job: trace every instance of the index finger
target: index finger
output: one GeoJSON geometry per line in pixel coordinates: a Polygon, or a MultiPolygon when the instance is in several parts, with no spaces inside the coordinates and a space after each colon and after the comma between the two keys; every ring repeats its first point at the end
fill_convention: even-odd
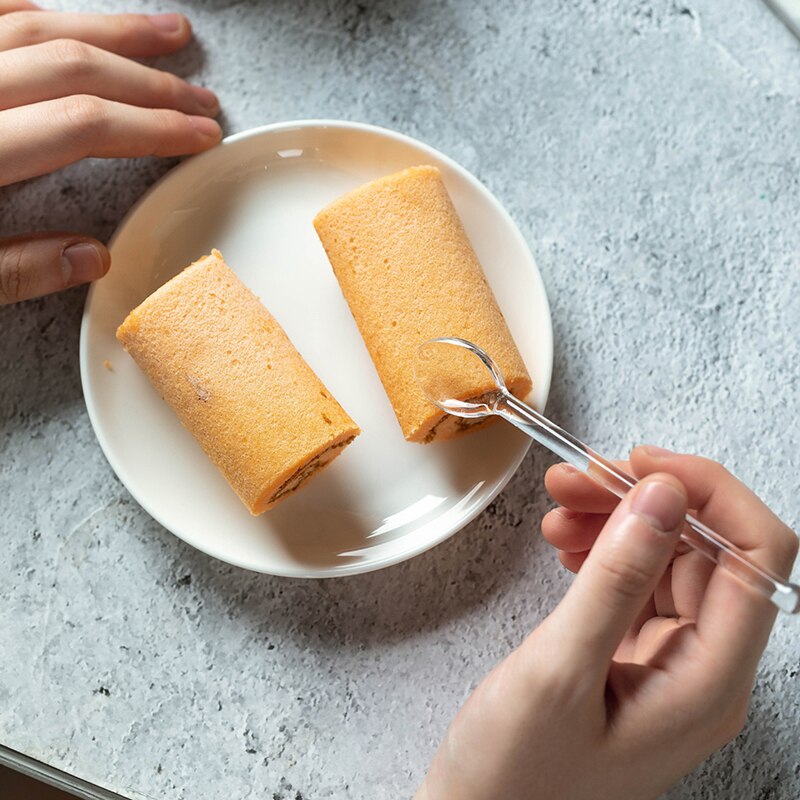
{"type": "MultiPolygon", "coordinates": [[[[567,463],[559,463],[550,467],[545,475],[545,489],[558,504],[577,512],[596,513],[611,513],[619,503],[619,498],[593,479],[590,475],[567,463]]],[[[614,464],[625,472],[630,472],[629,462],[615,459],[614,464]]]]}
{"type": "Polygon", "coordinates": [[[89,96],[73,96],[0,112],[0,186],[50,172],[87,157],[111,158],[116,157],[171,156],[198,153],[216,145],[222,136],[219,125],[208,117],[186,115],[170,109],[146,109],[89,96]]]}
{"type": "Polygon", "coordinates": [[[175,52],[185,46],[191,38],[191,27],[187,18],[180,14],[160,14],[156,15],[132,14],[92,14],[30,10],[19,10],[3,14],[0,18],[0,51],[60,39],[72,39],[84,42],[127,57],[148,57],[175,52]]]}

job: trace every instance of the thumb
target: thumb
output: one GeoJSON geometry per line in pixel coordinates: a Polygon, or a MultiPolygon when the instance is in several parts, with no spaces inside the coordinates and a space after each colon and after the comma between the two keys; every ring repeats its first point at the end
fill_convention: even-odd
{"type": "Polygon", "coordinates": [[[101,277],[109,270],[110,256],[105,246],[97,240],[75,234],[54,232],[31,234],[0,239],[0,305],[37,297],[91,281],[101,277]]]}
{"type": "Polygon", "coordinates": [[[605,674],[617,648],[651,596],[674,554],[687,508],[687,493],[681,482],[670,474],[656,473],[639,482],[617,507],[607,521],[569,591],[552,615],[555,630],[559,630],[559,640],[572,663],[595,666],[605,674]]]}

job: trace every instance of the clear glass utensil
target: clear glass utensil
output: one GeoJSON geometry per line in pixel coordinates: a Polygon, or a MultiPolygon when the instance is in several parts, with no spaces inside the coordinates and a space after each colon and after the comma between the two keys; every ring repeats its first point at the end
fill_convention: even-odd
{"type": "Polygon", "coordinates": [[[772,10],[797,37],[800,38],[800,0],[766,0],[767,4],[772,10]]]}
{"type": "MultiPolygon", "coordinates": [[[[510,393],[500,369],[484,350],[471,342],[457,338],[432,339],[421,346],[415,368],[417,380],[430,401],[446,412],[460,417],[475,418],[494,415],[502,417],[619,497],[623,497],[638,481],[608,460],[510,393]],[[474,376],[477,368],[491,374],[490,391],[481,390],[480,397],[470,398],[452,376],[466,371],[474,376]],[[462,369],[453,370],[455,363],[462,369]]],[[[688,513],[681,539],[711,560],[757,590],[783,611],[791,614],[800,612],[800,586],[790,583],[752,561],[747,554],[688,513]]]]}

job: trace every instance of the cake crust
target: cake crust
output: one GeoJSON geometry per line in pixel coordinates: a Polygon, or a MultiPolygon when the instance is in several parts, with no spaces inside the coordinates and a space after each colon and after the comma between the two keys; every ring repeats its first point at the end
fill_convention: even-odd
{"type": "MultiPolygon", "coordinates": [[[[377,179],[333,201],[316,216],[314,225],[380,377],[406,439],[419,443],[451,438],[481,426],[449,416],[428,401],[417,384],[413,368],[419,346],[432,337],[461,337],[483,347],[500,366],[509,389],[520,398],[530,393],[531,380],[486,277],[449,196],[438,168],[420,165],[377,179]]],[[[468,384],[471,397],[486,393],[493,386],[484,369],[460,377],[460,385],[468,384]]]]}
{"type": "Polygon", "coordinates": [[[252,514],[258,515],[293,493],[337,456],[361,431],[299,354],[273,316],[227,265],[219,252],[215,250],[180,272],[131,312],[116,332],[118,339],[207,454],[252,514]]]}

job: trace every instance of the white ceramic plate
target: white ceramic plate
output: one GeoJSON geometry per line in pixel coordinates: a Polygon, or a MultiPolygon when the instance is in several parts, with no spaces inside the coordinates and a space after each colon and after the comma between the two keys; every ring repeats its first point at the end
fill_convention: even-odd
{"type": "Polygon", "coordinates": [[[328,202],[357,185],[408,166],[426,164],[438,165],[534,381],[533,402],[543,409],[548,394],[552,362],[552,334],[549,309],[540,275],[520,232],[492,194],[462,167],[427,145],[385,129],[338,121],[306,121],[271,125],[232,136],[215,149],[184,162],[153,187],[128,214],[112,239],[112,271],[89,292],[81,328],[81,375],[88,413],[108,461],[135,499],[168,530],[209,555],[255,571],[295,577],[337,576],[369,571],[407,559],[446,539],[482,511],[510,479],[528,449],[528,439],[510,426],[498,424],[455,441],[426,446],[406,443],[313,227],[312,218],[328,202]],[[115,339],[115,330],[130,310],[179,270],[216,246],[229,264],[274,314],[300,352],[364,431],[334,464],[292,497],[259,518],[252,517],[115,339]]]}

